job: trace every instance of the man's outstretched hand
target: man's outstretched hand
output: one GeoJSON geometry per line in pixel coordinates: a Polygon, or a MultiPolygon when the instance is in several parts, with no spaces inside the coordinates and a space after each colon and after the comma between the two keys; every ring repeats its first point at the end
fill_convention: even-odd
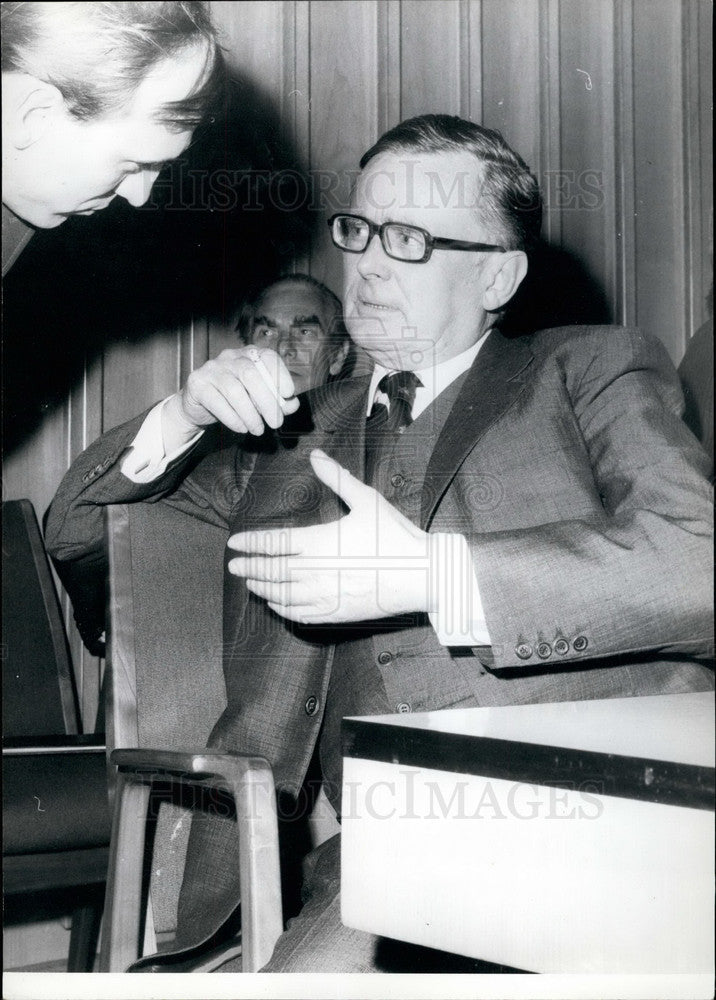
{"type": "Polygon", "coordinates": [[[248,589],[268,602],[270,608],[283,617],[301,623],[341,623],[382,618],[405,612],[429,611],[429,535],[415,526],[373,488],[364,484],[319,449],[311,452],[311,463],[317,477],[343,500],[350,510],[348,514],[334,522],[304,527],[243,532],[232,536],[228,542],[230,548],[242,554],[232,559],[228,566],[230,572],[246,579],[248,589]]]}

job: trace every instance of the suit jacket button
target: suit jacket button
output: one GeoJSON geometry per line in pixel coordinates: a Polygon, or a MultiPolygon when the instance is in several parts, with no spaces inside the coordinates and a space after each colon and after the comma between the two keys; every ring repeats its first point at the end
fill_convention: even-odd
{"type": "Polygon", "coordinates": [[[310,717],[314,716],[318,712],[319,704],[318,700],[315,696],[311,695],[306,699],[304,708],[307,715],[310,717]]]}
{"type": "Polygon", "coordinates": [[[573,641],[573,647],[576,652],[582,652],[587,648],[588,644],[588,640],[584,635],[580,635],[575,637],[573,641]]]}
{"type": "Polygon", "coordinates": [[[552,652],[552,648],[549,643],[545,642],[540,642],[537,646],[536,651],[538,656],[542,659],[547,659],[551,656],[552,652]]]}
{"type": "Polygon", "coordinates": [[[397,473],[391,476],[391,484],[395,489],[399,489],[404,486],[406,481],[402,474],[397,473]]]}
{"type": "Polygon", "coordinates": [[[402,714],[411,713],[411,708],[408,703],[401,702],[396,705],[396,712],[402,714]]]}
{"type": "Polygon", "coordinates": [[[563,638],[558,638],[554,643],[553,648],[556,653],[560,655],[565,655],[569,650],[569,643],[563,638]]]}
{"type": "Polygon", "coordinates": [[[532,655],[533,651],[531,646],[527,643],[521,643],[516,646],[515,650],[516,654],[520,659],[525,660],[529,659],[532,655]]]}
{"type": "Polygon", "coordinates": [[[388,651],[383,651],[379,653],[377,658],[379,665],[386,665],[390,663],[393,659],[393,655],[388,651]]]}

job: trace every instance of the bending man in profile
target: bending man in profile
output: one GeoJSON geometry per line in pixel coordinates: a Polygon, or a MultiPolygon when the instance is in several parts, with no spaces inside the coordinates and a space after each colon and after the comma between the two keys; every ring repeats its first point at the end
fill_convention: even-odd
{"type": "MultiPolygon", "coordinates": [[[[343,716],[638,695],[710,689],[711,509],[704,453],[681,420],[682,398],[677,376],[661,343],[644,333],[615,327],[569,327],[509,339],[500,333],[500,318],[525,275],[542,216],[536,180],[499,134],[458,118],[425,115],[394,127],[364,155],[349,211],[332,217],[331,235],[344,261],[344,312],[350,335],[374,362],[371,375],[328,384],[295,398],[291,376],[278,355],[251,347],[228,351],[192,374],[181,392],[94,443],[69,471],[50,509],[46,541],[57,560],[87,559],[101,546],[103,504],[160,499],[223,526],[230,551],[225,588],[224,666],[228,703],[209,740],[213,747],[266,756],[282,793],[297,795],[317,745],[327,795],[340,812],[341,770],[340,725],[343,716]],[[217,422],[238,436],[225,450],[195,462],[205,428],[217,422]],[[219,472],[236,480],[236,502],[221,509],[213,485],[219,472]],[[241,445],[247,432],[269,446],[246,451],[241,445]]],[[[304,888],[305,907],[280,939],[266,971],[366,972],[392,968],[390,944],[341,925],[339,911],[339,840],[337,836],[316,850],[304,888]]],[[[233,823],[207,816],[193,823],[180,906],[179,945],[212,934],[238,903],[236,841],[233,823]]]]}

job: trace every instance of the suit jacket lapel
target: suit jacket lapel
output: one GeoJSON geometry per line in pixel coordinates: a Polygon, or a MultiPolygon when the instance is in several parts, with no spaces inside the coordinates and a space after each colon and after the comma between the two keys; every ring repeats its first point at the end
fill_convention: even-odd
{"type": "Polygon", "coordinates": [[[467,375],[430,458],[424,485],[421,514],[421,528],[427,529],[440,499],[465,459],[488,429],[515,401],[525,387],[526,381],[523,373],[533,360],[532,352],[525,338],[511,340],[504,337],[497,329],[489,335],[467,375]]]}

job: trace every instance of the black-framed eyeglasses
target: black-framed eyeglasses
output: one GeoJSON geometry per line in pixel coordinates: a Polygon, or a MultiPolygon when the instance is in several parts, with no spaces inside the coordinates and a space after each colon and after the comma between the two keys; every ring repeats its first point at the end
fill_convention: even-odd
{"type": "Polygon", "coordinates": [[[399,261],[421,263],[428,261],[434,249],[444,249],[477,252],[506,252],[505,248],[497,245],[464,241],[433,236],[427,231],[419,227],[395,222],[388,222],[378,225],[358,215],[341,213],[333,215],[328,221],[333,242],[341,250],[353,253],[363,253],[376,233],[380,238],[383,249],[388,256],[399,261]]]}

